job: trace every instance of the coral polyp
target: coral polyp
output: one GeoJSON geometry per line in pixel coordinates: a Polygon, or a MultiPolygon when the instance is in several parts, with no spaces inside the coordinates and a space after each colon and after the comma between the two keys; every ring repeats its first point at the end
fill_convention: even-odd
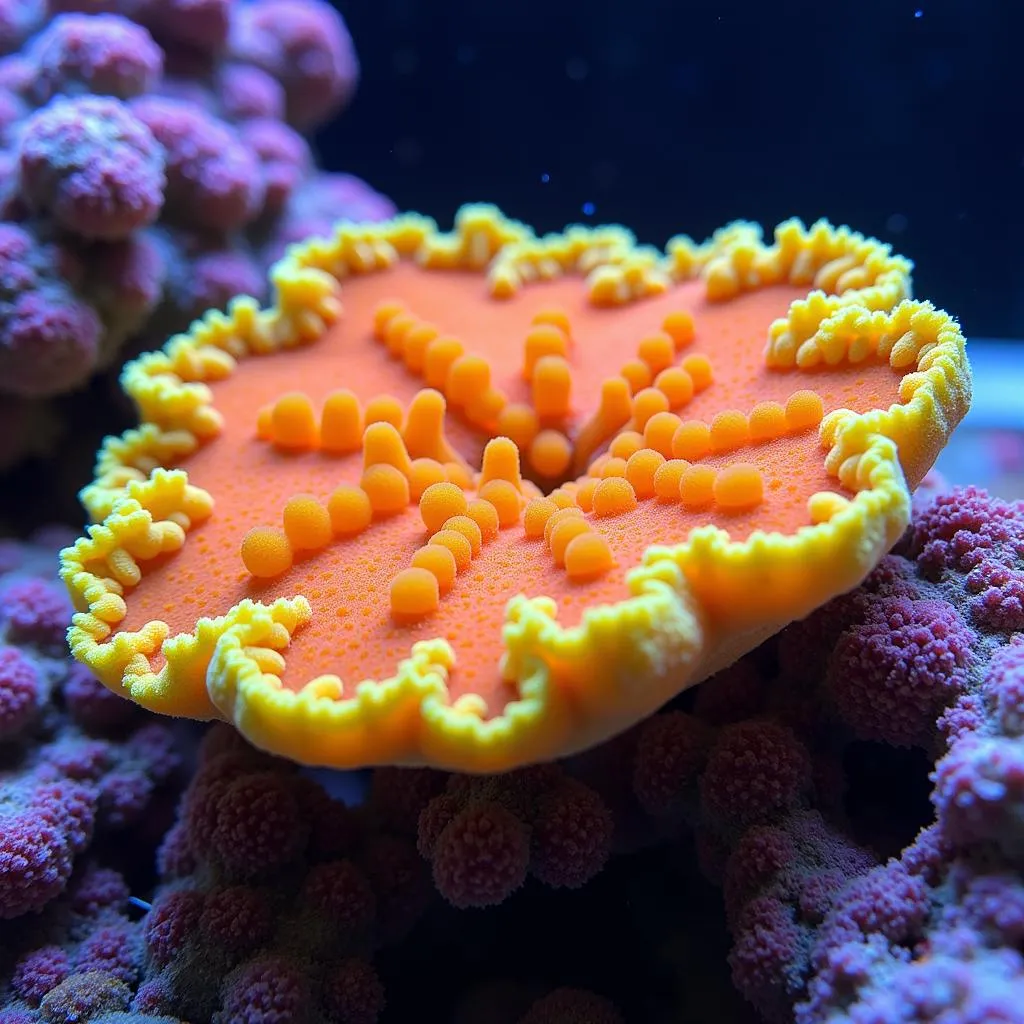
{"type": "Polygon", "coordinates": [[[624,228],[574,228],[543,238],[489,207],[464,207],[447,235],[419,215],[338,228],[333,237],[294,247],[271,273],[277,301],[268,309],[242,298],[127,367],[122,380],[143,424],[106,444],[82,500],[97,524],[62,556],[62,572],[76,605],[71,650],[110,688],[159,713],[230,721],[256,745],[305,763],[326,765],[417,764],[487,773],[576,752],[619,732],[834,596],[856,586],[900,536],[910,519],[910,495],[969,406],[970,374],[960,330],[944,312],[910,298],[909,263],[846,228],[785,222],[767,245],[752,224],[732,224],[701,245],[679,236],[662,251],[639,245],[624,228]]]}

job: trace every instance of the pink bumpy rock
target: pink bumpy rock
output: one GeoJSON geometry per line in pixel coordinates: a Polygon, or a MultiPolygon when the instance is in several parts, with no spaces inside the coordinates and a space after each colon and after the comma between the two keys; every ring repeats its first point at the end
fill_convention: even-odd
{"type": "Polygon", "coordinates": [[[249,151],[231,127],[185,102],[148,95],[131,103],[132,112],[147,128],[166,153],[166,218],[173,223],[206,230],[229,231],[244,227],[261,212],[264,195],[264,186],[256,156],[249,151]]]}
{"type": "Polygon", "coordinates": [[[724,823],[754,823],[765,820],[795,803],[811,782],[811,763],[806,750],[790,729],[768,721],[752,721],[729,726],[722,731],[709,756],[705,771],[699,782],[703,809],[715,819],[724,823]]]}
{"type": "Polygon", "coordinates": [[[871,608],[867,623],[853,627],[841,636],[830,666],[827,683],[840,713],[860,737],[905,746],[926,744],[934,733],[936,721],[943,708],[952,703],[965,687],[973,660],[972,645],[977,639],[952,606],[936,600],[909,601],[898,597],[880,601],[871,608]]]}
{"type": "Polygon", "coordinates": [[[433,867],[434,879],[439,891],[453,906],[460,908],[493,906],[502,902],[525,882],[530,858],[529,832],[521,820],[501,805],[489,801],[473,804],[456,814],[440,833],[433,847],[433,867]]]}
{"type": "Polygon", "coordinates": [[[32,661],[15,646],[0,647],[0,740],[15,738],[36,716],[41,702],[41,693],[39,673],[32,661]]]}
{"type": "Polygon", "coordinates": [[[235,58],[262,68],[283,83],[286,92],[288,121],[301,130],[309,130],[324,122],[348,103],[358,82],[359,67],[350,35],[336,11],[323,0],[298,4],[288,0],[257,0],[241,8],[232,32],[231,51],[235,58]]]}
{"type": "Polygon", "coordinates": [[[0,615],[6,620],[9,640],[21,643],[30,643],[48,647],[62,645],[71,619],[72,608],[65,588],[57,582],[38,578],[26,578],[15,582],[0,590],[0,615]]]}
{"type": "Polygon", "coordinates": [[[159,81],[163,68],[163,53],[144,28],[120,16],[105,14],[88,15],[65,14],[56,17],[33,42],[28,55],[35,71],[31,87],[32,100],[41,105],[60,94],[67,97],[93,94],[125,100],[150,92],[159,81]]]}
{"type": "Polygon", "coordinates": [[[118,100],[93,96],[70,99],[58,98],[29,118],[20,139],[19,156],[22,195],[34,211],[52,217],[60,227],[88,239],[119,240],[156,221],[163,205],[165,184],[164,153],[151,131],[118,100]]]}

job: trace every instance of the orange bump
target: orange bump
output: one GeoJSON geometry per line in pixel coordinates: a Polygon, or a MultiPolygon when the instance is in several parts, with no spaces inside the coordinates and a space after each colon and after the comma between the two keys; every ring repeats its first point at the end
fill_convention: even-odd
{"type": "Polygon", "coordinates": [[[532,401],[540,419],[561,419],[569,414],[571,407],[570,402],[572,381],[570,366],[565,358],[557,355],[547,355],[539,359],[534,367],[532,377],[532,401]]]}
{"type": "Polygon", "coordinates": [[[453,530],[441,530],[429,539],[428,545],[439,545],[449,550],[453,556],[458,571],[462,572],[470,565],[472,558],[472,548],[469,540],[460,532],[453,530]]]}
{"type": "Polygon", "coordinates": [[[571,339],[572,335],[571,324],[567,313],[562,309],[555,307],[541,309],[533,317],[531,322],[535,325],[550,325],[560,329],[567,339],[571,339]]]}
{"type": "Polygon", "coordinates": [[[450,336],[441,336],[431,341],[428,345],[424,354],[423,375],[427,384],[431,387],[443,390],[447,380],[450,367],[464,352],[464,346],[458,339],[450,336]]]}
{"type": "Polygon", "coordinates": [[[405,336],[402,357],[407,368],[412,372],[418,374],[422,373],[425,365],[426,351],[430,343],[440,336],[440,331],[435,325],[423,322],[419,322],[416,326],[409,330],[405,336]]]}
{"type": "Polygon", "coordinates": [[[691,420],[682,422],[673,436],[672,443],[672,453],[675,458],[693,461],[702,458],[711,451],[711,436],[710,427],[701,421],[691,420]]]}
{"type": "Polygon", "coordinates": [[[445,521],[441,531],[454,531],[463,535],[470,544],[472,557],[476,557],[482,549],[483,539],[481,529],[473,519],[466,515],[454,515],[445,521]]]}
{"type": "Polygon", "coordinates": [[[575,497],[576,504],[585,512],[590,512],[593,507],[593,497],[600,480],[591,477],[583,481],[579,486],[576,492],[575,497]]]}
{"type": "Polygon", "coordinates": [[[559,511],[558,506],[549,498],[535,498],[528,503],[524,512],[524,530],[527,538],[536,539],[545,535],[546,524],[553,515],[559,511]]]}
{"type": "Polygon", "coordinates": [[[638,349],[638,356],[650,369],[651,374],[655,376],[672,365],[675,355],[675,347],[672,339],[668,334],[660,333],[646,337],[641,340],[638,349]]]}
{"type": "Polygon", "coordinates": [[[764,401],[756,404],[749,414],[748,421],[751,439],[755,441],[762,441],[776,439],[786,433],[787,425],[785,408],[779,403],[774,401],[764,401]]]}
{"type": "Polygon", "coordinates": [[[527,334],[524,343],[524,355],[523,376],[526,381],[532,381],[536,365],[543,357],[552,355],[566,357],[569,351],[568,335],[555,325],[542,323],[534,326],[527,334]]]}
{"type": "Polygon", "coordinates": [[[608,451],[611,456],[628,460],[632,455],[646,447],[644,436],[641,432],[627,430],[619,434],[611,441],[608,451]]]}
{"type": "Polygon", "coordinates": [[[383,329],[383,339],[389,353],[393,357],[398,358],[402,356],[406,337],[411,330],[418,326],[419,321],[416,317],[406,313],[400,313],[388,320],[383,329]]]}
{"type": "Polygon", "coordinates": [[[411,471],[411,462],[403,439],[396,426],[387,422],[374,422],[366,427],[363,438],[363,469],[379,464],[385,464],[395,467],[406,478],[411,471]]]}
{"type": "Polygon", "coordinates": [[[678,497],[684,507],[688,509],[698,509],[707,507],[714,501],[715,493],[714,489],[718,473],[711,467],[705,466],[690,466],[680,475],[678,490],[678,497]]]}
{"type": "Polygon", "coordinates": [[[471,396],[464,408],[464,413],[467,419],[474,425],[491,433],[498,421],[500,415],[507,403],[507,398],[498,388],[489,387],[471,396]]]}
{"type": "Polygon", "coordinates": [[[638,358],[626,363],[620,371],[621,375],[627,382],[630,392],[634,394],[651,385],[653,378],[650,368],[645,362],[638,358]]]}
{"type": "Polygon", "coordinates": [[[445,477],[446,481],[454,484],[464,490],[468,490],[472,485],[472,476],[468,467],[461,463],[455,462],[444,462],[445,477]]]}
{"type": "Polygon", "coordinates": [[[578,505],[575,499],[575,491],[566,488],[573,485],[563,485],[563,487],[557,488],[548,495],[558,508],[562,509],[578,505]]]}
{"type": "Polygon", "coordinates": [[[519,520],[522,508],[522,498],[516,487],[507,480],[493,479],[482,485],[479,490],[479,497],[491,503],[497,512],[501,528],[507,528],[516,524],[519,520]]]}
{"type": "Polygon", "coordinates": [[[460,407],[464,407],[489,390],[491,378],[491,367],[482,356],[471,354],[462,354],[450,366],[445,384],[445,394],[451,404],[460,407]]]}
{"type": "Polygon", "coordinates": [[[288,539],[283,530],[269,527],[255,527],[247,532],[241,543],[241,558],[246,569],[252,576],[263,579],[268,579],[281,575],[292,567],[292,552],[288,539]]]}
{"type": "Polygon", "coordinates": [[[493,480],[503,480],[512,484],[517,491],[521,491],[522,483],[519,456],[519,451],[509,438],[498,437],[490,440],[485,447],[482,458],[480,481],[482,485],[493,480]]]}
{"type": "Polygon", "coordinates": [[[723,510],[729,512],[749,509],[761,504],[764,496],[764,486],[762,474],[756,466],[746,463],[735,463],[721,470],[716,477],[713,484],[713,496],[715,504],[723,510]]]}
{"type": "Polygon", "coordinates": [[[257,415],[256,435],[258,439],[266,441],[272,440],[273,436],[272,418],[273,406],[268,404],[259,409],[257,415]]]}
{"type": "Polygon", "coordinates": [[[351,390],[343,389],[329,394],[325,400],[320,423],[320,442],[322,450],[329,453],[340,454],[357,451],[361,448],[364,425],[364,416],[357,397],[351,390]]]}
{"type": "Polygon", "coordinates": [[[621,477],[610,477],[600,481],[594,494],[593,503],[593,514],[600,517],[610,517],[624,514],[635,509],[637,502],[637,496],[628,480],[621,477]]]}
{"type": "Polygon", "coordinates": [[[695,391],[699,393],[709,387],[713,381],[712,367],[709,358],[702,354],[693,354],[683,359],[682,367],[690,376],[693,382],[695,391]]]}
{"type": "Polygon", "coordinates": [[[283,529],[294,551],[315,551],[324,547],[333,539],[331,520],[328,510],[312,495],[300,494],[292,497],[286,502],[283,512],[283,529]]]}
{"type": "Polygon", "coordinates": [[[378,423],[386,423],[400,430],[404,416],[404,412],[401,402],[392,395],[379,395],[369,400],[366,405],[365,412],[365,422],[367,426],[378,423]]]}
{"type": "Polygon", "coordinates": [[[627,461],[618,457],[609,457],[601,462],[599,473],[601,479],[613,477],[625,477],[627,461]]]}
{"type": "Polygon", "coordinates": [[[550,547],[553,530],[561,523],[568,519],[583,519],[583,511],[576,506],[568,506],[564,508],[560,508],[548,518],[544,526],[544,539],[546,544],[550,547]]]}
{"type": "Polygon", "coordinates": [[[374,513],[379,516],[395,515],[403,510],[410,502],[410,491],[408,479],[401,471],[391,464],[381,463],[367,467],[363,472],[360,485],[367,495],[374,513]]]}
{"type": "Polygon", "coordinates": [[[468,501],[462,490],[452,483],[440,482],[431,485],[423,492],[419,504],[420,515],[428,531],[433,533],[442,528],[446,520],[454,516],[464,515],[468,507],[468,501]]]}
{"type": "Polygon", "coordinates": [[[395,317],[406,312],[406,308],[403,302],[397,299],[391,299],[380,302],[375,308],[373,313],[374,333],[375,338],[380,341],[384,341],[384,331],[388,323],[395,317]]]}
{"type": "Polygon", "coordinates": [[[501,436],[509,437],[521,451],[527,450],[540,429],[537,413],[532,407],[519,403],[511,403],[504,406],[497,419],[497,433],[501,436]]]}
{"type": "Polygon", "coordinates": [[[328,500],[327,507],[333,531],[337,536],[353,536],[368,527],[372,519],[373,511],[369,496],[361,487],[347,485],[341,485],[333,491],[328,500]]]}
{"type": "Polygon", "coordinates": [[[663,462],[657,469],[654,476],[654,486],[655,494],[659,501],[666,502],[678,502],[680,497],[680,481],[684,473],[691,468],[689,462],[683,459],[673,459],[663,462]]]}
{"type": "Polygon", "coordinates": [[[657,451],[647,448],[634,453],[627,462],[626,478],[632,487],[637,497],[641,499],[653,497],[656,493],[655,482],[656,475],[660,467],[664,465],[666,461],[665,457],[657,451]]]}
{"type": "Polygon", "coordinates": [[[592,532],[592,526],[582,517],[569,517],[558,522],[551,531],[548,543],[556,565],[560,567],[565,566],[565,552],[570,542],[575,538],[586,533],[592,532]]]}
{"type": "Polygon", "coordinates": [[[614,567],[615,563],[607,540],[598,533],[592,531],[574,536],[565,549],[564,560],[567,574],[573,581],[584,581],[598,578],[614,567]]]}
{"type": "Polygon", "coordinates": [[[572,456],[572,448],[566,436],[557,430],[546,429],[539,432],[529,447],[529,462],[539,475],[550,479],[562,476],[568,470],[572,456]]]}
{"type": "Polygon", "coordinates": [[[687,371],[681,367],[669,367],[658,374],[653,385],[664,394],[669,402],[670,408],[679,408],[687,404],[693,397],[695,390],[693,379],[687,371]]]}
{"type": "Polygon", "coordinates": [[[666,456],[672,455],[672,443],[674,435],[681,424],[679,417],[670,412],[662,412],[656,414],[649,419],[643,431],[644,446],[655,450],[666,456]]]}
{"type": "Polygon", "coordinates": [[[632,395],[627,381],[620,376],[604,379],[601,386],[598,410],[581,428],[576,438],[576,466],[580,469],[586,466],[600,445],[628,423],[632,413],[632,395]]]}
{"type": "Polygon", "coordinates": [[[444,466],[433,458],[423,458],[413,459],[410,465],[409,483],[411,500],[419,502],[428,487],[436,483],[444,482],[447,480],[444,466]]]}
{"type": "Polygon", "coordinates": [[[789,429],[794,431],[807,429],[818,425],[822,420],[824,413],[823,400],[814,390],[800,390],[791,395],[786,403],[785,410],[786,421],[789,429]]]}
{"type": "Polygon", "coordinates": [[[638,392],[634,397],[633,408],[633,425],[635,429],[642,432],[650,418],[660,412],[669,412],[669,405],[667,397],[658,389],[651,387],[647,387],[638,392]]]}
{"type": "Polygon", "coordinates": [[[465,514],[474,521],[479,529],[484,543],[490,542],[498,536],[500,523],[496,507],[490,502],[479,498],[469,502],[465,514]]]}
{"type": "Polygon", "coordinates": [[[445,436],[445,416],[447,404],[443,395],[435,389],[425,388],[417,392],[411,400],[401,436],[410,455],[417,458],[428,457],[443,463],[456,458],[445,436]]]}
{"type": "Polygon", "coordinates": [[[271,413],[270,420],[273,443],[282,448],[299,450],[314,448],[318,442],[318,432],[316,418],[311,401],[306,394],[299,392],[291,392],[280,396],[274,404],[271,413]]]}
{"type": "Polygon", "coordinates": [[[814,493],[808,500],[807,507],[811,522],[816,525],[829,521],[836,515],[845,510],[850,504],[849,500],[839,494],[832,492],[823,491],[814,493]]]}
{"type": "Polygon", "coordinates": [[[602,382],[597,416],[603,427],[609,430],[617,429],[627,423],[632,411],[632,398],[627,382],[619,377],[611,377],[602,382]]]}
{"type": "Polygon", "coordinates": [[[441,596],[448,593],[453,585],[457,574],[457,566],[455,557],[450,549],[441,544],[429,543],[415,551],[411,560],[412,567],[425,569],[432,573],[437,580],[441,596]]]}
{"type": "Polygon", "coordinates": [[[715,415],[710,425],[709,432],[709,437],[711,449],[716,452],[732,451],[746,444],[750,438],[750,431],[746,415],[738,410],[725,410],[715,415]]]}
{"type": "Polygon", "coordinates": [[[412,567],[399,571],[392,581],[390,595],[392,615],[399,621],[404,621],[420,619],[436,611],[439,605],[440,591],[438,578],[428,569],[419,567],[412,567]]]}
{"type": "Polygon", "coordinates": [[[664,319],[661,326],[662,330],[671,338],[677,351],[692,343],[695,336],[695,327],[693,317],[687,310],[677,310],[669,313],[664,319]]]}

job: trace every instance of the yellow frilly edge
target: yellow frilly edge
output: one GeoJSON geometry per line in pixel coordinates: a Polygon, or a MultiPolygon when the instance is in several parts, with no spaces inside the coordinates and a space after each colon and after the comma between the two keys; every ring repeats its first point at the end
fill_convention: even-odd
{"type": "Polygon", "coordinates": [[[910,519],[910,494],[970,406],[971,380],[963,338],[955,321],[929,304],[908,301],[910,264],[845,228],[785,222],[767,247],[753,224],[736,223],[701,245],[680,237],[656,260],[623,229],[572,228],[543,240],[488,207],[466,207],[451,235],[440,235],[431,221],[409,214],[382,225],[344,225],[332,238],[295,247],[271,272],[277,301],[267,310],[243,298],[125,368],[121,382],[138,407],[141,426],[105,443],[81,500],[97,524],[61,555],[61,574],[77,608],[69,635],[72,652],[110,688],[157,712],[201,719],[224,718],[258,746],[305,763],[347,767],[376,764],[426,764],[463,771],[498,771],[583,750],[649,714],[683,688],[704,679],[789,623],[858,584],[900,536],[910,519]],[[899,404],[862,414],[839,409],[819,427],[826,469],[855,496],[818,495],[811,524],[788,536],[756,532],[740,543],[713,526],[696,529],[682,545],[651,547],[627,579],[630,596],[616,605],[590,608],[576,627],[561,626],[556,605],[548,597],[519,595],[507,605],[501,669],[518,693],[500,716],[485,721],[470,697],[451,702],[446,682],[456,655],[443,639],[417,643],[391,679],[347,685],[327,674],[292,692],[281,685],[286,647],[313,612],[302,594],[265,604],[247,600],[218,617],[201,619],[192,633],[170,637],[165,623],[152,621],[133,633],[114,632],[148,560],[180,549],[192,524],[210,514],[213,499],[171,466],[216,435],[220,426],[209,387],[247,357],[312,341],[343,313],[341,283],[348,274],[378,272],[401,258],[416,258],[424,267],[473,267],[486,274],[496,293],[566,269],[593,276],[628,269],[639,292],[655,281],[702,277],[713,299],[781,281],[808,283],[817,289],[771,328],[765,360],[781,369],[883,356],[895,367],[916,367],[902,379],[899,404]]]}

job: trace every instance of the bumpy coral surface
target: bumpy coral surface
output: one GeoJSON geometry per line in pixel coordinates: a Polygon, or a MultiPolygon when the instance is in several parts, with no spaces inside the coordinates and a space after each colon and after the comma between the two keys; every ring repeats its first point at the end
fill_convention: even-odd
{"type": "MultiPolygon", "coordinates": [[[[729,960],[736,988],[769,1020],[818,1024],[1017,1020],[1024,986],[1024,961],[1020,954],[1024,901],[1020,872],[1022,800],[1020,743],[1024,686],[1024,636],[1017,595],[1024,565],[1024,505],[1003,503],[974,488],[921,495],[912,528],[859,588],[784,631],[777,640],[778,674],[762,681],[756,702],[735,700],[738,679],[724,676],[707,683],[711,691],[723,685],[742,721],[722,725],[711,745],[699,728],[657,727],[680,712],[656,716],[640,732],[636,756],[637,797],[645,798],[652,778],[676,776],[676,784],[657,800],[659,813],[691,814],[699,801],[699,836],[705,869],[722,882],[733,945],[729,960]],[[851,836],[835,759],[850,756],[850,741],[923,748],[932,762],[934,821],[885,863],[851,836]],[[730,771],[715,771],[722,756],[727,754],[730,771]]],[[[907,780],[893,779],[894,792],[907,780]]]]}
{"type": "Polygon", "coordinates": [[[213,730],[205,738],[198,769],[180,807],[178,822],[166,837],[158,856],[162,883],[141,929],[147,964],[132,990],[132,1008],[188,1020],[267,1020],[375,1024],[387,1000],[371,958],[379,948],[404,939],[431,901],[429,874],[401,815],[392,814],[386,800],[355,811],[336,801],[289,764],[253,751],[227,730],[213,730]]]}
{"type": "Polygon", "coordinates": [[[455,907],[488,907],[502,902],[523,884],[529,873],[552,888],[580,888],[604,867],[610,852],[613,829],[612,814],[599,795],[585,785],[567,777],[553,765],[480,779],[453,775],[445,791],[427,804],[418,818],[418,849],[432,864],[434,880],[439,892],[455,907]]]}
{"type": "MultiPolygon", "coordinates": [[[[626,872],[626,890],[604,888],[615,852],[694,833],[700,868],[721,887],[732,944],[727,961],[735,988],[769,1021],[824,1024],[1016,1021],[1024,985],[1020,738],[1024,730],[1024,638],[1016,597],[1024,566],[1024,504],[1008,504],[971,488],[918,496],[912,527],[856,590],[838,598],[632,730],[579,757],[496,775],[471,776],[408,768],[377,768],[362,807],[343,807],[293,764],[254,750],[228,726],[215,726],[203,743],[200,766],[157,855],[160,878],[150,911],[140,923],[128,915],[126,879],[83,855],[94,807],[81,783],[93,746],[43,747],[53,773],[32,783],[35,828],[9,827],[13,841],[63,842],[36,858],[16,857],[21,874],[0,884],[14,918],[0,966],[4,1021],[113,1020],[116,1012],[218,1021],[274,1011],[280,1024],[384,1020],[414,957],[429,972],[447,921],[467,961],[487,962],[494,936],[489,916],[575,895],[613,958],[654,938],[661,919],[676,920],[688,946],[686,988],[693,991],[693,948],[708,939],[695,924],[692,886],[677,905],[658,891],[656,913],[617,934],[606,930],[612,909],[635,898],[637,861],[626,872]],[[906,820],[860,814],[846,792],[888,748],[919,748],[913,780],[893,773],[876,802],[931,774],[932,821],[924,800],[913,829],[906,820]],[[42,907],[29,930],[24,915],[42,907]]],[[[56,643],[61,597],[22,561],[19,572],[4,578],[7,637],[23,655],[56,643]]],[[[499,1019],[616,1020],[617,1010],[601,996],[552,986],[580,984],[559,963],[545,963],[545,985],[499,1019]]],[[[115,710],[133,706],[80,676],[63,684],[64,700],[91,730],[118,728],[115,710]]],[[[18,654],[3,657],[8,729],[23,736],[32,678],[18,654]]],[[[671,843],[661,853],[674,863],[691,844],[671,843]]],[[[149,771],[159,773],[158,746],[147,741],[149,771]]],[[[11,546],[0,557],[24,559],[26,549],[11,546]]],[[[656,944],[644,958],[664,958],[656,944]]]]}
{"type": "Polygon", "coordinates": [[[313,764],[421,763],[490,772],[579,750],[616,733],[864,576],[905,529],[910,493],[968,407],[970,378],[961,334],[947,315],[908,299],[908,263],[847,229],[785,223],[766,246],[751,225],[735,224],[701,246],[679,237],[662,253],[638,246],[622,228],[574,229],[543,239],[489,207],[466,207],[449,235],[418,216],[353,227],[294,251],[273,270],[278,303],[267,311],[244,299],[128,367],[123,380],[145,423],[104,448],[84,502],[100,524],[64,555],[63,573],[79,611],[71,635],[72,651],[115,690],[161,713],[230,720],[259,746],[313,764]]]}
{"type": "Polygon", "coordinates": [[[266,267],[287,244],[347,216],[370,220],[392,213],[389,202],[349,175],[320,175],[302,133],[320,126],[348,103],[358,79],[358,63],[344,21],[324,0],[144,0],[85,0],[81,2],[15,3],[0,26],[0,138],[0,394],[39,399],[78,388],[97,370],[112,363],[126,340],[158,342],[209,308],[221,307],[238,294],[264,295],[266,267]]]}
{"type": "Polygon", "coordinates": [[[53,571],[60,534],[41,533],[31,545],[0,541],[0,887],[0,922],[39,912],[65,891],[80,855],[118,835],[123,842],[144,831],[161,789],[165,789],[180,759],[169,727],[148,720],[135,706],[104,688],[83,666],[68,661],[63,636],[72,609],[53,571]]]}

